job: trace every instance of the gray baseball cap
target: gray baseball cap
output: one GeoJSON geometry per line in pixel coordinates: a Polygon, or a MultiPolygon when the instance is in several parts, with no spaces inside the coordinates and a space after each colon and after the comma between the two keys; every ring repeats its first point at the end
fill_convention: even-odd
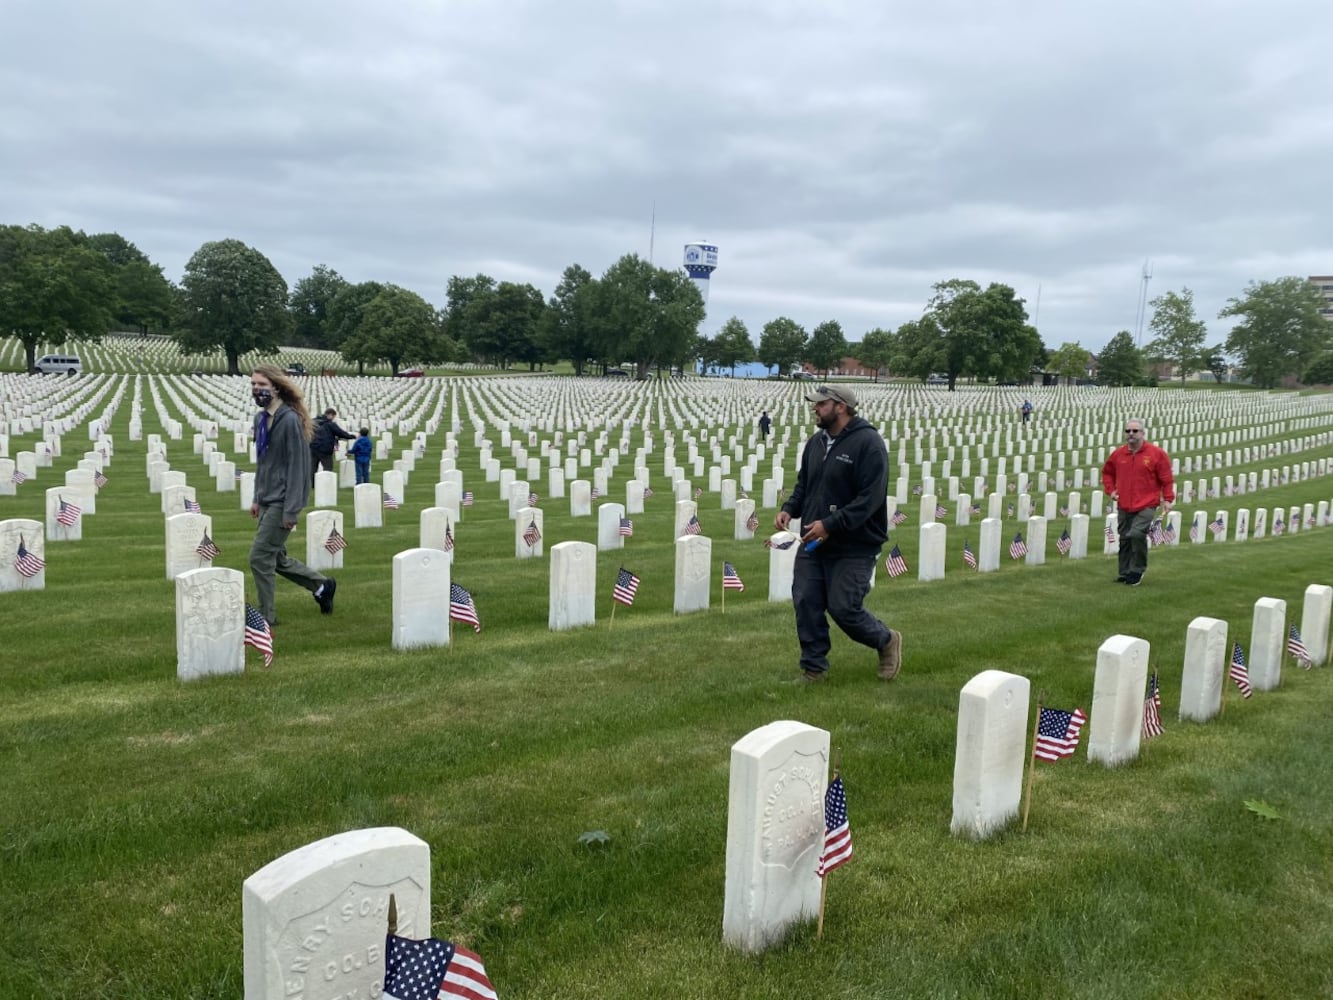
{"type": "Polygon", "coordinates": [[[818,387],[805,397],[806,401],[815,402],[830,400],[841,402],[854,410],[858,405],[858,399],[853,391],[843,386],[831,386],[826,385],[818,387]]]}

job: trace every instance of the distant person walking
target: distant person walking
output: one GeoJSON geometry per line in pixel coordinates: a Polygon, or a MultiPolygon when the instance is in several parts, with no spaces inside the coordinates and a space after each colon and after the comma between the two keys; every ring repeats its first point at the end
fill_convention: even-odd
{"type": "Polygon", "coordinates": [[[346,431],[336,423],[336,410],[331,407],[314,420],[310,446],[312,458],[311,467],[311,485],[313,486],[315,473],[320,470],[333,471],[333,458],[339,440],[354,440],[356,436],[346,431]]]}
{"type": "Polygon", "coordinates": [[[349,454],[353,457],[355,464],[355,484],[370,483],[370,465],[373,452],[373,444],[370,439],[370,433],[368,428],[362,427],[356,440],[348,449],[349,454]]]}
{"type": "Polygon", "coordinates": [[[758,420],[758,426],[762,438],[766,440],[771,430],[771,420],[765,409],[758,420]]]}
{"type": "Polygon", "coordinates": [[[1024,424],[1028,423],[1033,411],[1033,405],[1030,400],[1025,399],[1020,409],[1021,415],[1021,420],[1024,424]]]}
{"type": "Polygon", "coordinates": [[[840,386],[821,386],[805,397],[812,405],[819,430],[807,441],[794,488],[773,521],[777,530],[786,530],[793,517],[800,518],[802,547],[795,558],[792,589],[802,672],[798,684],[825,680],[831,646],[828,616],[853,640],[878,651],[878,677],[889,682],[898,675],[901,663],[901,633],[890,629],[863,607],[875,562],[888,533],[887,501],[888,455],[882,436],[867,421],[856,415],[858,399],[850,389],[840,386]]]}
{"type": "Polygon", "coordinates": [[[1133,418],[1126,421],[1124,427],[1126,443],[1112,451],[1102,469],[1103,491],[1117,504],[1119,537],[1119,574],[1115,581],[1138,587],[1147,568],[1148,533],[1160,510],[1164,518],[1175,500],[1173,476],[1169,457],[1164,450],[1147,441],[1143,419],[1133,418]]]}
{"type": "Polygon", "coordinates": [[[286,543],[308,499],[310,484],[310,422],[300,388],[275,366],[260,365],[251,374],[252,397],[259,410],[252,421],[257,460],[251,516],[258,522],[249,557],[259,611],[270,625],[277,624],[274,591],[275,573],[310,590],[324,615],[332,613],[336,581],[287,556],[286,543]]]}

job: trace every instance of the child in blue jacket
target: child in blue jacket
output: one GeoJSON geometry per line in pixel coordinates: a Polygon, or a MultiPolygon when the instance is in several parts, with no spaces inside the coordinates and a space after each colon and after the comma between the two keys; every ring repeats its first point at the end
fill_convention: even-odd
{"type": "Polygon", "coordinates": [[[357,485],[370,482],[370,463],[373,451],[373,445],[370,439],[368,428],[362,427],[359,432],[359,436],[353,444],[349,446],[348,450],[355,462],[355,481],[357,485]]]}

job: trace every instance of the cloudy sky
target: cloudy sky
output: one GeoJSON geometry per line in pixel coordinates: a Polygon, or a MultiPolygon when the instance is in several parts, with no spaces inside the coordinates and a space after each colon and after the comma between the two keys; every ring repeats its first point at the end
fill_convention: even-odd
{"type": "Polygon", "coordinates": [[[1048,347],[1074,340],[1095,351],[1119,329],[1135,330],[1144,262],[1151,260],[1150,295],[1190,287],[1214,342],[1226,334],[1216,312],[1251,280],[1333,272],[1333,70],[1333,6],[1325,0],[1081,0],[941,0],[933,5],[864,0],[661,3],[654,0],[346,0],[201,3],[194,0],[0,0],[0,221],[121,232],[176,279],[203,242],[234,236],[265,253],[292,284],[323,262],[350,280],[394,281],[443,306],[449,275],[483,273],[552,291],[564,267],[576,262],[598,275],[625,252],[650,253],[659,265],[679,266],[684,243],[704,239],[720,246],[705,332],[738,315],[756,340],[764,322],[785,314],[808,327],[836,318],[850,339],[918,317],[934,282],[955,277],[1010,283],[1027,302],[1048,347]]]}

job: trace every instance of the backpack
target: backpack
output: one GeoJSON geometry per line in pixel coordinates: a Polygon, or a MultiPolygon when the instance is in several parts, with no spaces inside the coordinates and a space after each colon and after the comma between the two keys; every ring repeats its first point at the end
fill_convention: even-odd
{"type": "Polygon", "coordinates": [[[323,454],[331,454],[335,448],[335,438],[328,419],[322,415],[315,420],[314,430],[310,444],[311,450],[323,454]]]}

